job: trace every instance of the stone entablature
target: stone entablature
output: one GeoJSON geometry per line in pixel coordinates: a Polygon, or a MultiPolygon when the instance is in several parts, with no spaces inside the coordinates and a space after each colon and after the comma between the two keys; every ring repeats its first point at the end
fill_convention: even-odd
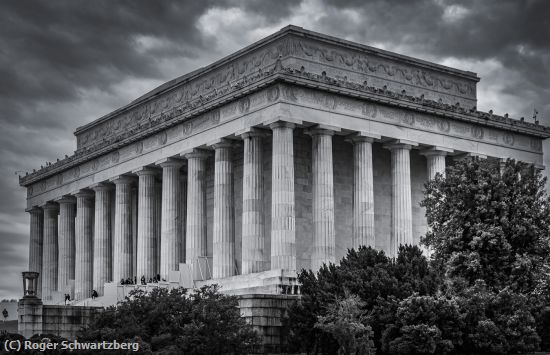
{"type": "MultiPolygon", "coordinates": [[[[47,192],[52,192],[65,185],[62,195],[84,187],[76,182],[84,178],[126,162],[130,162],[152,151],[175,145],[205,131],[238,120],[244,116],[245,120],[238,124],[242,128],[251,124],[261,124],[275,117],[283,117],[305,121],[307,126],[316,123],[341,125],[352,132],[356,126],[358,130],[373,129],[369,122],[400,128],[399,138],[380,127],[376,134],[388,137],[408,139],[414,131],[416,135],[430,132],[440,137],[452,137],[470,144],[456,150],[494,156],[493,152],[478,148],[478,143],[507,148],[517,153],[502,150],[501,157],[513,157],[538,164],[542,164],[542,139],[533,135],[526,127],[525,133],[520,133],[518,129],[510,130],[505,122],[498,122],[502,128],[490,127],[480,124],[484,119],[470,117],[470,123],[463,119],[464,113],[424,108],[425,112],[421,112],[411,105],[400,107],[386,100],[369,101],[301,86],[280,83],[273,85],[207,112],[151,134],[137,134],[127,143],[116,147],[112,150],[105,149],[72,161],[47,177],[27,185],[28,207],[39,205],[48,198],[47,192]],[[365,122],[346,126],[352,117],[365,122]],[[330,115],[341,115],[340,121],[336,123],[330,115]],[[300,111],[307,108],[311,109],[311,114],[300,111]]],[[[420,144],[430,144],[432,139],[425,135],[418,138],[420,144]]],[[[155,160],[147,161],[146,164],[153,164],[155,160]]],[[[207,143],[207,138],[198,145],[207,143]]]]}
{"type": "MultiPolygon", "coordinates": [[[[485,126],[493,126],[542,138],[550,137],[550,132],[547,127],[492,114],[473,110],[467,110],[460,106],[445,104],[428,100],[421,96],[417,97],[392,92],[382,89],[356,84],[346,81],[341,81],[322,75],[312,74],[287,68],[280,67],[278,75],[274,75],[274,71],[260,74],[264,78],[254,90],[258,90],[267,85],[278,81],[289,82],[347,95],[385,104],[452,118],[469,122],[476,122],[485,126]]],[[[222,100],[203,105],[197,104],[191,112],[179,114],[176,110],[172,110],[170,114],[160,116],[138,127],[125,131],[121,136],[112,140],[103,140],[98,145],[77,152],[73,155],[23,177],[19,180],[22,186],[28,186],[37,181],[103,154],[116,149],[199,115],[199,114],[252,91],[250,87],[244,87],[236,93],[222,100]]],[[[243,100],[241,109],[246,110],[247,101],[243,100]]],[[[270,95],[278,95],[278,91],[272,91],[270,95]]],[[[540,141],[534,143],[534,146],[541,145],[540,141]]],[[[213,115],[217,114],[215,110],[213,115]]]]}

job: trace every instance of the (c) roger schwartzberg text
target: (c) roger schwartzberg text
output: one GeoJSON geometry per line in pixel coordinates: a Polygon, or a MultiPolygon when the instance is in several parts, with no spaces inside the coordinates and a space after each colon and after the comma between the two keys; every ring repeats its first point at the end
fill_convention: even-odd
{"type": "Polygon", "coordinates": [[[50,339],[43,339],[37,342],[28,340],[5,340],[3,346],[5,352],[20,352],[34,350],[43,352],[51,350],[65,350],[69,351],[88,350],[127,350],[135,352],[139,351],[140,344],[136,342],[119,342],[115,340],[111,341],[91,342],[80,342],[77,340],[66,340],[59,342],[55,342],[47,341],[50,339]]]}

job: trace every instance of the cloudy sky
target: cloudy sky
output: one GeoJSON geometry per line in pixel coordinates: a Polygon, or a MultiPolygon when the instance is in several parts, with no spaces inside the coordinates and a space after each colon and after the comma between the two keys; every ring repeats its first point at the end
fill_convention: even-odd
{"type": "Polygon", "coordinates": [[[179,1],[114,1],[54,0],[32,1],[5,0],[0,3],[0,165],[0,293],[0,298],[19,298],[21,294],[20,272],[28,268],[28,216],[25,212],[25,191],[18,186],[17,174],[73,152],[77,148],[73,133],[75,128],[126,104],[164,82],[212,62],[276,31],[289,24],[469,71],[477,72],[481,79],[478,88],[478,109],[531,119],[535,107],[542,123],[550,123],[550,1],[522,0],[449,1],[443,0],[325,0],[179,1]]]}

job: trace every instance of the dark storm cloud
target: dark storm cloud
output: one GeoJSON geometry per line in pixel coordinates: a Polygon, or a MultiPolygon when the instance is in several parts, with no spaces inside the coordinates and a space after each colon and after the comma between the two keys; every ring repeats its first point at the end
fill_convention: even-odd
{"type": "Polygon", "coordinates": [[[506,82],[506,78],[501,78],[507,91],[522,95],[517,89],[541,92],[534,104],[545,108],[544,116],[550,121],[550,111],[546,105],[550,78],[550,2],[545,0],[531,1],[502,0],[468,1],[421,0],[411,1],[353,1],[327,0],[328,12],[333,11],[334,16],[328,15],[321,20],[321,27],[328,28],[342,35],[350,35],[357,39],[367,42],[387,43],[437,58],[453,58],[471,60],[483,60],[494,58],[509,70],[519,72],[525,81],[519,88],[516,81],[506,82]],[[359,14],[362,23],[343,21],[337,14],[342,14],[342,9],[352,10],[359,14]]]}

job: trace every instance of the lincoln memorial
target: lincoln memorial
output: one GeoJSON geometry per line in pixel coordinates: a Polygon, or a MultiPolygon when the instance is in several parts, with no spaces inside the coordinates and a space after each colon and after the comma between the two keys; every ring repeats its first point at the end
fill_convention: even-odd
{"type": "Polygon", "coordinates": [[[318,269],[323,263],[338,262],[350,247],[373,246],[394,257],[400,244],[417,244],[427,228],[423,207],[418,206],[423,197],[424,183],[458,159],[473,157],[497,160],[511,158],[543,167],[542,141],[550,136],[550,130],[534,122],[477,110],[476,86],[480,78],[475,74],[316,33],[294,26],[290,26],[218,61],[166,83],[125,106],[76,129],[77,148],[73,154],[20,177],[20,185],[27,189],[27,211],[30,217],[29,270],[39,272],[38,292],[45,304],[62,304],[65,293],[77,302],[89,299],[95,289],[100,299],[107,296],[107,289],[123,287],[121,280],[191,287],[212,283],[220,283],[222,291],[256,299],[262,295],[293,295],[299,293],[295,273],[303,268],[318,269]]]}

